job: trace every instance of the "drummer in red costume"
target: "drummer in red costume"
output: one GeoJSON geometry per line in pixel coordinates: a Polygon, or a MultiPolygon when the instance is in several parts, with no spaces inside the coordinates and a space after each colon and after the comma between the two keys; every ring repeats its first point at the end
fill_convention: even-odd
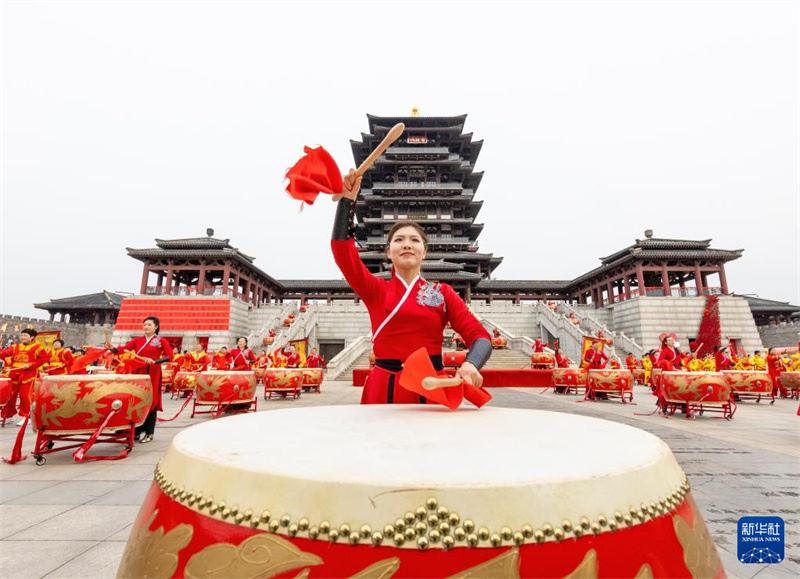
{"type": "Polygon", "coordinates": [[[317,349],[313,347],[310,354],[306,360],[306,368],[325,368],[325,363],[322,357],[317,354],[317,349]]]}
{"type": "Polygon", "coordinates": [[[184,367],[186,371],[193,372],[202,372],[208,370],[208,367],[211,361],[209,356],[203,349],[202,344],[198,343],[193,351],[185,355],[183,368],[184,367]]]}
{"type": "Polygon", "coordinates": [[[45,347],[34,340],[38,333],[33,329],[23,329],[20,333],[20,342],[1,350],[0,355],[3,359],[10,358],[11,362],[6,368],[7,375],[11,382],[11,397],[3,409],[2,416],[5,420],[12,417],[16,414],[16,399],[19,395],[19,413],[24,419],[18,423],[21,425],[30,413],[33,386],[41,367],[50,361],[50,356],[45,347]]]}
{"type": "Polygon", "coordinates": [[[556,350],[555,357],[556,368],[565,368],[569,367],[570,362],[569,358],[565,357],[561,348],[556,350]]]}
{"type": "Polygon", "coordinates": [[[48,375],[65,375],[70,373],[74,357],[69,349],[64,348],[64,342],[60,339],[53,340],[51,355],[46,371],[48,375]]]}
{"type": "Polygon", "coordinates": [[[680,369],[681,362],[680,359],[680,355],[675,346],[675,340],[673,336],[669,335],[663,338],[661,350],[658,355],[655,365],[656,368],[660,368],[665,371],[671,371],[680,369]]]}
{"type": "Polygon", "coordinates": [[[154,361],[164,358],[172,359],[173,351],[168,341],[159,337],[160,323],[157,317],[151,316],[144,319],[143,324],[143,331],[144,335],[133,339],[126,344],[115,349],[119,352],[132,352],[138,361],[144,364],[131,369],[132,374],[150,374],[153,391],[153,405],[144,423],[137,430],[137,435],[141,434],[140,444],[152,442],[157,418],[157,412],[163,409],[161,403],[161,366],[154,361]]]}
{"type": "Polygon", "coordinates": [[[633,370],[637,368],[639,364],[639,363],[636,357],[631,353],[627,357],[625,361],[626,366],[628,370],[633,370]]]}
{"type": "Polygon", "coordinates": [[[237,340],[237,348],[231,350],[232,370],[237,371],[245,371],[250,370],[251,366],[255,361],[255,357],[252,351],[247,346],[247,339],[243,337],[239,337],[237,340]]]}
{"type": "Polygon", "coordinates": [[[716,372],[727,371],[732,369],[733,362],[731,358],[726,354],[727,347],[723,346],[719,346],[715,348],[715,352],[714,356],[716,365],[716,372]]]}
{"type": "Polygon", "coordinates": [[[223,346],[218,353],[216,353],[212,359],[212,366],[214,370],[229,370],[231,365],[231,357],[228,351],[227,347],[223,346]]]}
{"type": "Polygon", "coordinates": [[[449,321],[454,330],[463,337],[469,348],[466,360],[455,375],[466,383],[480,388],[483,379],[479,371],[491,355],[492,347],[489,335],[450,285],[424,281],[420,274],[421,266],[427,252],[427,236],[418,224],[411,221],[399,221],[390,229],[386,252],[393,265],[391,280],[382,280],[370,273],[360,259],[353,237],[355,204],[361,182],[352,169],[343,179],[343,197],[338,203],[331,244],[335,260],[348,283],[365,304],[370,315],[375,366],[371,369],[362,393],[361,404],[404,403],[425,403],[426,399],[400,386],[399,375],[407,356],[424,346],[436,370],[444,368],[441,354],[444,328],[449,321]]]}
{"type": "Polygon", "coordinates": [[[286,366],[288,368],[300,368],[301,359],[299,355],[296,351],[294,344],[289,347],[289,353],[287,357],[286,366]]]}
{"type": "Polygon", "coordinates": [[[584,361],[587,369],[603,369],[608,361],[608,357],[600,348],[601,343],[598,341],[593,341],[591,347],[585,352],[584,361]]]}
{"type": "Polygon", "coordinates": [[[787,389],[782,387],[779,382],[779,377],[784,370],[784,365],[780,355],[778,355],[774,352],[774,348],[769,348],[767,351],[767,357],[766,361],[767,365],[767,369],[773,383],[773,396],[777,396],[779,392],[782,397],[786,397],[789,395],[787,389]]]}

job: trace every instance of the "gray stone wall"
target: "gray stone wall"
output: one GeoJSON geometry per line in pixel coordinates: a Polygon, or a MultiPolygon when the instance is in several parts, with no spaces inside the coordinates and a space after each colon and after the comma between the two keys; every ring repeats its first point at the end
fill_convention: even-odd
{"type": "MultiPolygon", "coordinates": [[[[613,312],[613,323],[608,327],[616,332],[623,332],[632,338],[647,350],[659,347],[659,335],[664,332],[675,333],[685,349],[688,345],[688,337],[696,337],[705,306],[705,298],[661,297],[641,297],[617,303],[607,308],[613,312]]],[[[743,298],[728,296],[720,296],[720,319],[723,341],[730,339],[740,339],[743,348],[749,352],[759,349],[763,349],[760,337],[747,301],[743,298]]]]}
{"type": "Polygon", "coordinates": [[[357,304],[346,302],[334,302],[330,304],[318,304],[318,322],[315,342],[319,340],[338,340],[345,339],[345,348],[359,337],[371,334],[371,326],[368,312],[363,303],[357,304]]]}
{"type": "Polygon", "coordinates": [[[800,338],[800,323],[795,324],[776,325],[764,326],[759,326],[758,329],[762,343],[765,348],[769,348],[796,347],[800,338]]]}
{"type": "Polygon", "coordinates": [[[92,346],[101,345],[104,341],[105,330],[108,330],[110,336],[113,331],[113,325],[100,325],[78,324],[59,322],[50,322],[49,320],[0,314],[0,328],[6,327],[5,331],[0,331],[0,345],[18,342],[19,338],[17,328],[20,330],[31,326],[38,331],[44,332],[51,331],[60,331],[62,337],[68,346],[92,346]]]}
{"type": "Polygon", "coordinates": [[[481,303],[473,303],[470,307],[474,313],[498,325],[511,334],[518,337],[529,337],[533,339],[541,338],[541,333],[537,310],[537,306],[528,304],[516,305],[510,302],[502,302],[498,301],[491,304],[481,303]]]}

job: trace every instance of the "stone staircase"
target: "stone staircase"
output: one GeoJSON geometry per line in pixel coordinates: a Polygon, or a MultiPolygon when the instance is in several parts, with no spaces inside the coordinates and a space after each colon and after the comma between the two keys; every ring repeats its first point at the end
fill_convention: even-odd
{"type": "Polygon", "coordinates": [[[353,369],[357,367],[369,367],[369,359],[370,351],[366,351],[365,353],[360,356],[337,377],[336,380],[346,381],[347,382],[352,383],[353,369]]]}
{"type": "Polygon", "coordinates": [[[519,350],[507,348],[500,350],[493,350],[492,354],[485,367],[488,368],[506,368],[511,369],[530,368],[530,355],[519,350]]]}

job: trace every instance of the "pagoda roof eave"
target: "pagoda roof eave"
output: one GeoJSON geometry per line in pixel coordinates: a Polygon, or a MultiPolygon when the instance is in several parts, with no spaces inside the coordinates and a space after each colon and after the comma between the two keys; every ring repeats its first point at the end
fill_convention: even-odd
{"type": "Polygon", "coordinates": [[[48,302],[37,303],[33,304],[35,308],[45,310],[65,311],[76,310],[109,310],[116,311],[120,309],[121,303],[125,296],[114,292],[104,290],[101,292],[69,297],[52,299],[48,302]]]}

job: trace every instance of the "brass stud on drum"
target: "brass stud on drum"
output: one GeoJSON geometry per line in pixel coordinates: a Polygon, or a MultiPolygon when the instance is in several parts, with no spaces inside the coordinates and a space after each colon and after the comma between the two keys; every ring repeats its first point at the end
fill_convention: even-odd
{"type": "Polygon", "coordinates": [[[533,527],[530,525],[523,525],[521,529],[521,534],[526,538],[530,538],[533,536],[534,532],[533,527]]]}
{"type": "Polygon", "coordinates": [[[560,528],[556,528],[555,530],[554,528],[553,534],[556,540],[560,542],[564,539],[565,535],[564,531],[560,528]]]}
{"type": "Polygon", "coordinates": [[[331,529],[331,524],[327,521],[322,521],[319,525],[319,529],[320,533],[324,535],[329,533],[331,529]]]}
{"type": "Polygon", "coordinates": [[[625,515],[623,518],[624,523],[628,526],[632,526],[633,524],[633,520],[631,516],[629,515],[625,515]]]}
{"type": "Polygon", "coordinates": [[[313,526],[308,529],[308,535],[310,539],[315,540],[317,539],[320,533],[319,527],[313,526]]]}
{"type": "Polygon", "coordinates": [[[405,541],[405,536],[401,533],[395,533],[393,537],[393,541],[395,545],[399,547],[403,545],[405,541]]]}
{"type": "Polygon", "coordinates": [[[404,535],[406,539],[410,541],[414,539],[416,536],[416,532],[413,528],[409,527],[404,531],[404,535]]]}
{"type": "Polygon", "coordinates": [[[372,533],[371,538],[372,544],[376,546],[380,546],[382,543],[384,539],[384,535],[380,532],[376,531],[377,532],[372,533]]]}
{"type": "Polygon", "coordinates": [[[603,515],[599,515],[597,521],[601,527],[605,527],[608,523],[608,519],[603,515]]]}
{"type": "Polygon", "coordinates": [[[359,531],[360,536],[363,538],[368,538],[372,534],[372,530],[370,526],[368,525],[362,525],[359,531]]]}
{"type": "Polygon", "coordinates": [[[431,497],[427,499],[426,504],[427,508],[432,511],[437,509],[438,505],[438,501],[435,497],[431,497]]]}
{"type": "Polygon", "coordinates": [[[280,527],[280,524],[278,520],[272,519],[274,520],[271,520],[268,527],[270,532],[274,533],[277,532],[280,527]]]}
{"type": "Polygon", "coordinates": [[[426,523],[420,521],[420,522],[416,523],[414,526],[415,531],[419,534],[423,534],[427,532],[427,527],[426,523]]]}
{"type": "Polygon", "coordinates": [[[287,514],[284,515],[280,517],[280,526],[283,527],[288,527],[291,522],[291,517],[287,514]]]}
{"type": "Polygon", "coordinates": [[[545,542],[546,539],[545,534],[542,530],[537,529],[533,534],[533,536],[536,542],[540,544],[545,542]]]}
{"type": "Polygon", "coordinates": [[[438,543],[441,539],[442,535],[440,531],[436,529],[432,529],[429,534],[429,538],[432,543],[438,543]]]}
{"type": "Polygon", "coordinates": [[[450,513],[448,517],[449,524],[454,526],[458,525],[460,521],[460,516],[456,513],[450,513]]]}
{"type": "Polygon", "coordinates": [[[446,522],[442,522],[438,527],[440,531],[443,535],[449,534],[451,529],[450,524],[446,522]]]}
{"type": "Polygon", "coordinates": [[[579,521],[580,525],[584,530],[588,530],[590,527],[590,522],[588,518],[586,517],[581,517],[579,521]]]}
{"type": "Polygon", "coordinates": [[[564,531],[564,532],[568,533],[572,531],[573,530],[573,526],[570,520],[565,519],[564,521],[563,519],[561,526],[564,531]]]}
{"type": "Polygon", "coordinates": [[[471,547],[475,547],[479,544],[479,539],[478,535],[474,533],[469,533],[466,537],[467,544],[471,547]]]}
{"type": "Polygon", "coordinates": [[[361,538],[359,533],[354,531],[349,534],[349,535],[348,539],[350,544],[353,545],[358,545],[360,542],[361,538]]]}
{"type": "Polygon", "coordinates": [[[618,529],[618,522],[615,520],[611,520],[613,521],[609,521],[608,525],[609,529],[613,532],[616,532],[618,529]]]}
{"type": "Polygon", "coordinates": [[[622,522],[623,520],[623,516],[621,512],[620,511],[616,511],[614,515],[615,518],[618,523],[622,522]]]}
{"type": "Polygon", "coordinates": [[[309,527],[309,520],[306,518],[301,518],[298,522],[298,526],[300,531],[306,531],[309,527]]]}
{"type": "Polygon", "coordinates": [[[513,541],[516,546],[520,546],[524,544],[525,540],[525,539],[521,532],[515,532],[512,536],[513,541]]]}
{"type": "Polygon", "coordinates": [[[427,517],[426,521],[428,526],[432,528],[435,528],[439,526],[439,519],[436,514],[432,514],[427,517]]]}
{"type": "Polygon", "coordinates": [[[349,524],[343,524],[339,526],[339,531],[341,534],[346,536],[350,534],[351,530],[351,528],[349,524]]]}
{"type": "Polygon", "coordinates": [[[288,534],[293,537],[297,535],[299,531],[299,526],[296,524],[290,524],[287,530],[288,534]]]}
{"type": "Polygon", "coordinates": [[[395,532],[395,527],[392,525],[385,525],[384,528],[383,533],[385,536],[390,538],[394,536],[395,532]]]}
{"type": "Polygon", "coordinates": [[[601,527],[599,523],[595,522],[591,523],[591,527],[590,527],[593,534],[598,535],[601,533],[601,527]]]}
{"type": "Polygon", "coordinates": [[[419,537],[417,540],[417,545],[419,549],[423,550],[427,549],[429,545],[429,540],[425,537],[419,537]]]}
{"type": "Polygon", "coordinates": [[[455,539],[451,536],[447,536],[443,537],[442,542],[443,546],[445,550],[448,550],[454,547],[455,543],[455,539]]]}
{"type": "Polygon", "coordinates": [[[243,513],[239,513],[234,516],[234,520],[237,525],[239,525],[243,523],[245,518],[243,513]]]}
{"type": "Polygon", "coordinates": [[[424,507],[418,507],[415,511],[416,518],[420,520],[422,520],[426,517],[428,512],[426,508],[424,507]]]}
{"type": "Polygon", "coordinates": [[[546,536],[551,536],[554,534],[554,530],[553,526],[548,523],[545,523],[542,528],[543,531],[546,536]]]}
{"type": "Polygon", "coordinates": [[[221,516],[223,520],[226,520],[231,514],[231,509],[226,507],[226,508],[221,511],[221,516]]]}
{"type": "Polygon", "coordinates": [[[331,529],[328,533],[328,537],[330,541],[336,543],[339,537],[339,530],[337,529],[331,529]]]}
{"type": "Polygon", "coordinates": [[[404,519],[408,525],[412,525],[415,522],[416,518],[415,514],[411,512],[407,512],[404,516],[404,519]]]}
{"type": "Polygon", "coordinates": [[[456,540],[460,542],[465,540],[467,536],[467,533],[464,528],[460,527],[458,527],[454,530],[453,535],[455,539],[456,540]]]}
{"type": "Polygon", "coordinates": [[[485,527],[481,527],[478,531],[478,536],[481,541],[486,541],[490,538],[490,533],[489,529],[485,527]]]}
{"type": "Polygon", "coordinates": [[[496,534],[491,534],[490,539],[490,544],[494,547],[500,547],[502,544],[502,539],[500,535],[495,533],[496,534]]]}
{"type": "Polygon", "coordinates": [[[475,524],[472,520],[468,519],[464,520],[463,525],[464,530],[468,533],[472,533],[473,532],[475,528],[475,524]]]}
{"type": "Polygon", "coordinates": [[[446,519],[448,517],[449,513],[449,509],[443,506],[442,506],[437,509],[437,512],[438,518],[442,519],[446,519]]]}
{"type": "Polygon", "coordinates": [[[500,532],[500,535],[502,539],[507,541],[512,539],[513,534],[512,530],[508,527],[503,527],[500,532]]]}
{"type": "Polygon", "coordinates": [[[399,531],[403,531],[406,527],[406,523],[404,519],[400,518],[399,518],[395,520],[394,524],[395,528],[399,531]]]}

